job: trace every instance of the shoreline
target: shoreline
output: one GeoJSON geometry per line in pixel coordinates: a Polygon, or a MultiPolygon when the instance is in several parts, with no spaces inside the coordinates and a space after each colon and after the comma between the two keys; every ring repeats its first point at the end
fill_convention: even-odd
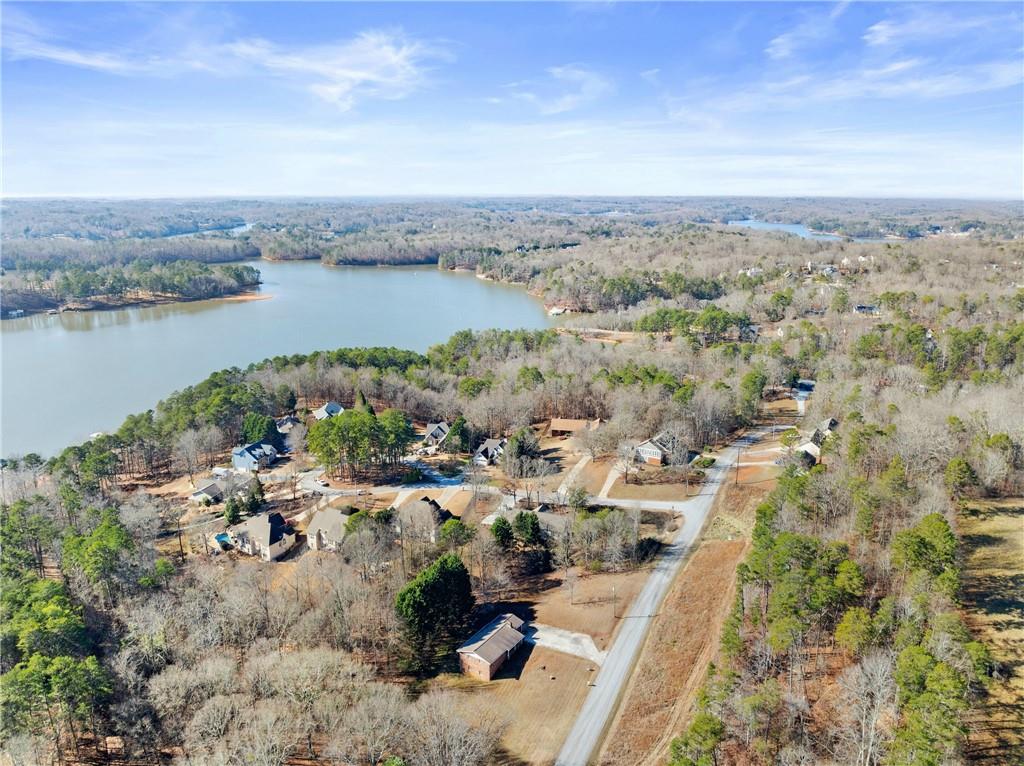
{"type": "Polygon", "coordinates": [[[134,298],[123,301],[98,300],[67,304],[62,306],[22,309],[23,313],[17,317],[9,317],[6,309],[1,319],[5,321],[41,315],[48,316],[58,316],[65,313],[86,313],[108,311],[206,301],[245,302],[272,299],[272,295],[259,293],[257,285],[238,292],[219,296],[190,298],[167,295],[158,295],[146,298],[134,298]]]}

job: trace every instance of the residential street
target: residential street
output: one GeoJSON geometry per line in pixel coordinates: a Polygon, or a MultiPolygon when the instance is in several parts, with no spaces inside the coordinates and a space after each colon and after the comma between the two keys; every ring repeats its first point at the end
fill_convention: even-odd
{"type": "MultiPolygon", "coordinates": [[[[667,504],[684,513],[684,523],[673,542],[660,557],[643,589],[629,609],[596,678],[595,685],[589,693],[556,761],[556,766],[586,766],[595,752],[614,713],[646,635],[665,595],[679,570],[687,552],[695,541],[711,508],[718,490],[728,478],[728,472],[736,460],[740,449],[755,443],[763,432],[757,432],[737,440],[731,447],[721,451],[715,466],[708,470],[708,477],[701,494],[683,502],[659,504],[637,501],[637,507],[651,508],[667,504]]],[[[627,501],[612,501],[601,499],[602,503],[626,507],[627,501]]]]}

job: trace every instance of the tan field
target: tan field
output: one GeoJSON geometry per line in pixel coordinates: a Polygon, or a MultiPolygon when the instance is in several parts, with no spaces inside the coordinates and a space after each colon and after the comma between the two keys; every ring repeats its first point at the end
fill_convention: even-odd
{"type": "Polygon", "coordinates": [[[586,660],[547,649],[526,645],[505,665],[491,682],[485,683],[460,675],[444,675],[437,680],[438,686],[459,691],[460,712],[471,722],[482,722],[493,716],[505,723],[500,752],[491,763],[500,764],[552,764],[587,694],[589,681],[596,673],[596,667],[586,660]]]}
{"type": "Polygon", "coordinates": [[[995,660],[1000,663],[1004,680],[992,682],[988,696],[973,710],[969,720],[967,753],[970,763],[992,765],[1024,762],[1024,614],[1021,603],[1024,574],[1024,497],[995,501],[979,501],[971,504],[959,517],[959,528],[964,550],[963,592],[965,618],[974,635],[987,644],[995,660]]]}
{"type": "Polygon", "coordinates": [[[746,540],[704,542],[683,569],[668,596],[648,638],[598,762],[604,766],[634,766],[641,763],[662,764],[667,758],[668,743],[681,727],[695,693],[703,681],[707,666],[717,650],[719,632],[732,604],[735,569],[746,549],[746,540]]]}
{"type": "Polygon", "coordinates": [[[599,459],[590,461],[581,471],[577,476],[575,483],[585,488],[590,495],[595,495],[599,493],[603,486],[609,472],[614,466],[615,462],[614,458],[605,456],[599,459]]]}
{"type": "Polygon", "coordinates": [[[570,598],[570,591],[563,581],[562,572],[551,573],[538,580],[536,593],[528,601],[533,610],[535,621],[572,631],[586,633],[592,636],[599,650],[605,649],[628,606],[640,591],[649,574],[645,568],[631,572],[587,574],[574,567],[570,572],[570,577],[576,577],[570,598]],[[615,613],[618,617],[613,616],[613,587],[615,613]]]}

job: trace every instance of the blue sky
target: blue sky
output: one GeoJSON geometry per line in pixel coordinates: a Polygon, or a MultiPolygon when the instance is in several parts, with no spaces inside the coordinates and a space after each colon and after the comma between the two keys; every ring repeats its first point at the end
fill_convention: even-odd
{"type": "Polygon", "coordinates": [[[206,4],[2,3],[3,194],[10,196],[417,195],[563,194],[912,196],[1021,198],[1024,161],[1024,27],[1020,4],[746,3],[407,4],[255,3],[206,4]]]}

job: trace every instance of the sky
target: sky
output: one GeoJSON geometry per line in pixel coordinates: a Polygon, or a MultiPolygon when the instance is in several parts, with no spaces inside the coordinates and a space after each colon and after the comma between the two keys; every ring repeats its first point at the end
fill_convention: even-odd
{"type": "Polygon", "coordinates": [[[1024,167],[1024,27],[1021,3],[410,3],[2,3],[1,12],[3,196],[174,196],[699,195],[934,197],[1021,199],[1024,167]]]}

